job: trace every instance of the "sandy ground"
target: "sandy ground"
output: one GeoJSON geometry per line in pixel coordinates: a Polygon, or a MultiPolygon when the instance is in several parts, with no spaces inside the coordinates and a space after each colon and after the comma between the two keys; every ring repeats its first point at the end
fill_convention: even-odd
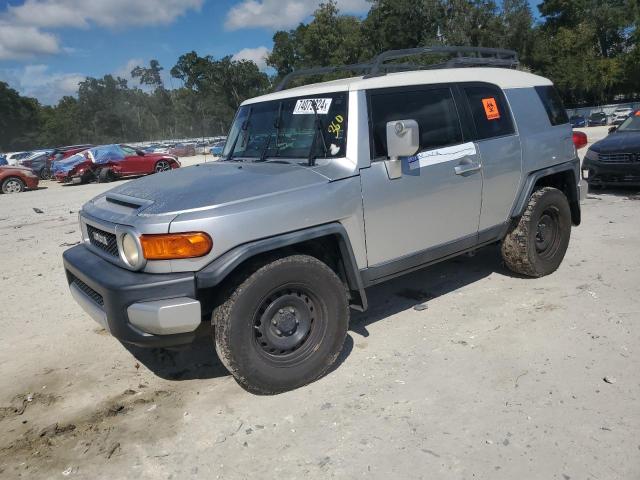
{"type": "Polygon", "coordinates": [[[0,288],[2,295],[0,326],[0,478],[229,478],[280,478],[517,479],[640,479],[640,357],[638,351],[640,336],[640,248],[640,194],[633,191],[592,192],[583,207],[583,225],[574,229],[566,259],[555,275],[535,280],[513,277],[502,267],[496,247],[485,248],[474,257],[462,257],[368,290],[371,308],[366,314],[354,314],[345,348],[335,369],[320,381],[295,391],[272,397],[253,396],[240,388],[221,366],[209,341],[178,351],[128,349],[109,336],[82,312],[68,293],[61,262],[62,251],[78,241],[77,213],[82,203],[110,186],[98,184],[64,187],[44,181],[45,190],[0,197],[0,288]],[[420,311],[413,307],[425,302],[428,308],[420,311]]]}

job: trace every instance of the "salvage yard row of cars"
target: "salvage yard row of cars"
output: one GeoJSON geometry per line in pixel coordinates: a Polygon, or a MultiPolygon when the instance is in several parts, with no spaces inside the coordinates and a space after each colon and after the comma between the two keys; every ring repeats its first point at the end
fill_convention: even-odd
{"type": "Polygon", "coordinates": [[[79,184],[93,181],[107,182],[122,178],[147,175],[175,169],[181,166],[178,157],[207,153],[218,157],[222,152],[225,142],[225,137],[216,137],[208,141],[175,143],[157,143],[141,147],[136,147],[123,144],[116,144],[96,146],[88,144],[67,146],[49,149],[26,152],[16,152],[4,156],[0,154],[0,193],[16,193],[37,188],[40,180],[54,179],[59,182],[79,184]]]}

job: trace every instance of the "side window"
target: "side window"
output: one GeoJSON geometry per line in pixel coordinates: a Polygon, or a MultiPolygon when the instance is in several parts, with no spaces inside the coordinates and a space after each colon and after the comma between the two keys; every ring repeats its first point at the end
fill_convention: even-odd
{"type": "Polygon", "coordinates": [[[373,158],[387,157],[386,130],[386,123],[394,120],[413,119],[417,121],[420,131],[420,151],[428,150],[461,143],[463,138],[456,108],[450,88],[439,88],[409,91],[375,91],[370,94],[370,100],[371,130],[373,138],[373,158]]]}
{"type": "Polygon", "coordinates": [[[552,126],[569,123],[569,119],[560,97],[556,90],[553,86],[541,86],[537,87],[534,87],[546,111],[552,126]]]}
{"type": "Polygon", "coordinates": [[[514,128],[510,112],[507,104],[501,91],[497,87],[487,86],[467,86],[463,88],[468,100],[476,129],[478,140],[502,136],[514,134],[514,128]]]}

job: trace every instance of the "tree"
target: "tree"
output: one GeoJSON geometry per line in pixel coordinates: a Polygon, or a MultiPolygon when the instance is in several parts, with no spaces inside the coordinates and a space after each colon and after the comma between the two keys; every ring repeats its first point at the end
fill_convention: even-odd
{"type": "Polygon", "coordinates": [[[156,89],[163,89],[164,85],[160,73],[163,69],[157,60],[152,59],[148,68],[137,66],[131,71],[132,78],[139,78],[140,85],[148,85],[156,89]]]}

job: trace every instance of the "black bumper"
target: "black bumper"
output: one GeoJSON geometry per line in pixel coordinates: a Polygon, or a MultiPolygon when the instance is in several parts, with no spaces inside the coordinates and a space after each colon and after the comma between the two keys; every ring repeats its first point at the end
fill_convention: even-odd
{"type": "Polygon", "coordinates": [[[141,346],[156,347],[176,346],[190,343],[196,338],[196,332],[167,335],[153,335],[139,330],[129,323],[127,312],[128,307],[136,302],[159,300],[170,298],[185,297],[196,299],[196,286],[194,273],[149,274],[130,271],[119,267],[103,259],[90,251],[82,244],[64,251],[63,258],[68,284],[73,284],[85,293],[105,313],[110,333],[120,341],[141,346]]]}
{"type": "Polygon", "coordinates": [[[590,185],[617,185],[640,186],[640,162],[616,163],[608,163],[585,159],[582,166],[582,170],[588,170],[588,176],[587,180],[590,185]]]}

